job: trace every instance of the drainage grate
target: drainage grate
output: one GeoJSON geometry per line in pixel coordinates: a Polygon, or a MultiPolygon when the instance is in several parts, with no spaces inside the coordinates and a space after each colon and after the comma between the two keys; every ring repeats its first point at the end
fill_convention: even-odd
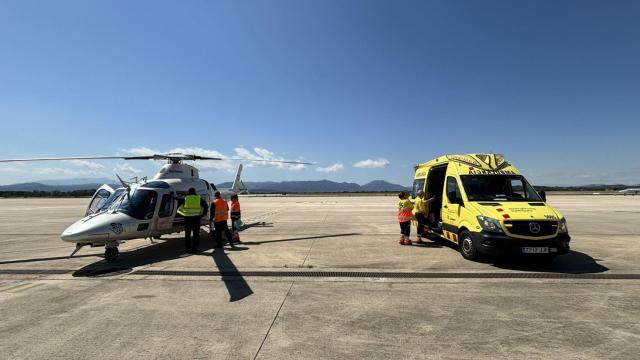
{"type": "Polygon", "coordinates": [[[535,279],[591,279],[630,280],[640,279],[640,274],[579,274],[557,273],[441,273],[411,272],[343,272],[305,271],[190,271],[168,270],[142,270],[131,273],[137,275],[186,276],[213,276],[236,277],[291,277],[324,278],[372,278],[423,279],[535,279]]]}
{"type": "MultiPolygon", "coordinates": [[[[130,272],[130,269],[118,268],[107,268],[87,272],[76,275],[85,276],[116,275],[127,273],[131,275],[168,276],[204,276],[241,277],[274,277],[297,278],[361,278],[376,279],[380,278],[397,279],[586,279],[609,280],[640,280],[640,274],[610,273],[532,273],[504,272],[498,273],[488,272],[369,272],[329,271],[197,271],[175,270],[142,270],[130,272]]],[[[50,275],[72,273],[76,270],[62,269],[0,269],[0,275],[50,275]]]]}
{"type": "Polygon", "coordinates": [[[66,274],[72,272],[71,270],[59,269],[0,269],[0,274],[5,275],[38,275],[42,274],[45,275],[62,274],[66,274]]]}

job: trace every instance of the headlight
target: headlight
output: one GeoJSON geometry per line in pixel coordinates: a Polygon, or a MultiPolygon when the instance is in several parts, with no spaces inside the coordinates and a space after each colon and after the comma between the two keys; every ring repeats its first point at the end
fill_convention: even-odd
{"type": "Polygon", "coordinates": [[[568,231],[568,229],[566,219],[562,218],[559,223],[559,230],[557,230],[561,233],[567,233],[568,231]]]}
{"type": "Polygon", "coordinates": [[[495,219],[482,216],[477,216],[480,225],[484,230],[492,232],[502,232],[502,229],[498,220],[495,219]]]}

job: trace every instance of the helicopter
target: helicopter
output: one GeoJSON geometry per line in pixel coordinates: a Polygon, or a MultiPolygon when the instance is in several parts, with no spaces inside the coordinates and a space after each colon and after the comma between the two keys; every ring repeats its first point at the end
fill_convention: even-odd
{"type": "MultiPolygon", "coordinates": [[[[296,161],[206,157],[193,154],[170,153],[144,156],[110,156],[2,159],[0,163],[9,162],[72,160],[101,160],[110,159],[133,160],[165,160],[166,163],[151,180],[143,178],[130,182],[126,182],[116,174],[121,186],[115,189],[106,184],[97,189],[90,201],[83,217],[64,230],[60,236],[62,241],[74,243],[76,246],[70,257],[86,246],[95,247],[105,247],[104,257],[109,262],[116,262],[119,255],[118,246],[127,240],[160,238],[160,236],[184,231],[184,218],[177,213],[179,199],[187,194],[189,188],[194,188],[197,194],[209,204],[212,200],[215,192],[220,191],[223,198],[227,199],[232,195],[248,191],[241,180],[242,164],[240,164],[232,188],[218,190],[214,185],[199,177],[199,170],[194,166],[183,163],[187,161],[208,160],[219,161],[228,160],[255,161],[265,163],[278,163],[302,165],[313,165],[313,163],[296,161]]],[[[202,217],[200,226],[211,225],[208,217],[202,217]]]]}

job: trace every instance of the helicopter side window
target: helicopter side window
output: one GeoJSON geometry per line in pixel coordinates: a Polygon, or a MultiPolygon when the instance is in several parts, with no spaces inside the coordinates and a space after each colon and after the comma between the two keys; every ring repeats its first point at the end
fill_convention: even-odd
{"type": "Polygon", "coordinates": [[[173,196],[170,194],[163,194],[158,215],[160,218],[164,218],[172,215],[173,211],[173,203],[174,205],[173,196]]]}

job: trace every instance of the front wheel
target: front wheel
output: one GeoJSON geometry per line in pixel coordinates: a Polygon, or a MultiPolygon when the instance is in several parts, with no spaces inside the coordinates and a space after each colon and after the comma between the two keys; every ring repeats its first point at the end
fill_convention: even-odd
{"type": "Polygon", "coordinates": [[[105,249],[105,258],[107,261],[108,262],[114,262],[117,260],[119,253],[119,251],[117,247],[111,247],[105,249]]]}
{"type": "Polygon", "coordinates": [[[462,231],[459,236],[459,250],[461,254],[465,259],[470,260],[476,260],[478,257],[478,252],[475,244],[472,238],[471,233],[467,231],[462,231]]]}

